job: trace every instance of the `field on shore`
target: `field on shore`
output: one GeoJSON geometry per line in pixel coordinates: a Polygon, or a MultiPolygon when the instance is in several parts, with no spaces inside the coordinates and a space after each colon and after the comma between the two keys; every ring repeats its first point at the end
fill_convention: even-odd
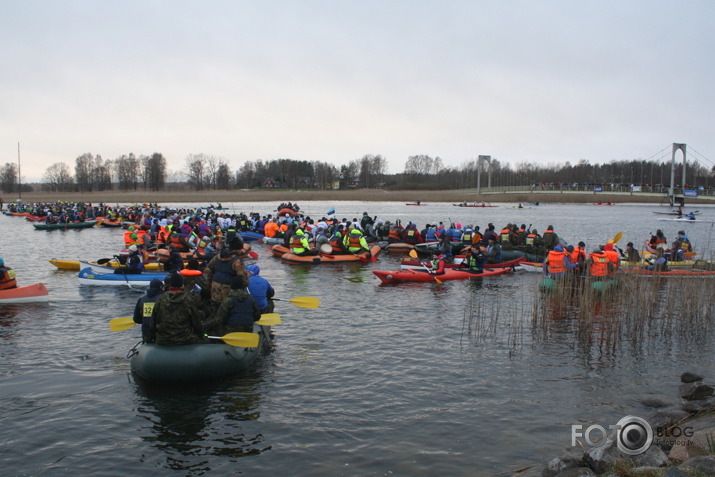
{"type": "MultiPolygon", "coordinates": [[[[473,189],[437,191],[393,191],[378,189],[334,190],[325,191],[311,190],[276,190],[257,189],[249,190],[165,191],[156,192],[138,191],[123,192],[115,191],[80,193],[27,192],[22,194],[22,201],[29,202],[81,201],[95,203],[99,202],[128,204],[149,202],[164,203],[202,203],[208,204],[255,201],[298,202],[320,200],[386,202],[384,201],[413,202],[419,200],[424,203],[435,202],[502,202],[585,203],[597,202],[634,203],[667,203],[665,197],[656,195],[648,196],[599,193],[525,193],[485,193],[479,194],[473,189]]],[[[5,194],[0,196],[6,204],[17,199],[16,195],[5,194]]],[[[689,199],[689,203],[698,203],[698,199],[689,199]]]]}

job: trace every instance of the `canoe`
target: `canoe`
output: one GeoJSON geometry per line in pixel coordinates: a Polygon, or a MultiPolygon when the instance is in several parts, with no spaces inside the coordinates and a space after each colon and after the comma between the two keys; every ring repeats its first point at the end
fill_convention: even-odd
{"type": "Polygon", "coordinates": [[[669,215],[681,217],[692,213],[694,215],[698,215],[702,213],[698,210],[696,210],[691,212],[685,213],[679,213],[676,211],[671,212],[667,212],[651,211],[655,214],[662,215],[669,215]]]}
{"type": "Polygon", "coordinates": [[[543,263],[540,263],[523,261],[519,264],[519,267],[523,270],[528,272],[543,273],[543,263]]]}
{"type": "Polygon", "coordinates": [[[659,218],[656,220],[661,221],[670,221],[684,223],[713,223],[713,221],[711,220],[697,219],[698,218],[693,219],[687,218],[683,216],[684,217],[674,218],[659,218]]]}
{"type": "Polygon", "coordinates": [[[144,286],[148,287],[152,279],[157,278],[163,281],[168,272],[147,273],[141,274],[127,274],[101,273],[96,273],[90,268],[84,268],[79,272],[78,276],[80,284],[84,285],[107,286],[136,286],[140,287],[144,286]]]}
{"type": "Polygon", "coordinates": [[[98,220],[92,220],[94,221],[77,222],[54,224],[50,224],[38,223],[32,224],[36,230],[56,230],[77,229],[81,229],[88,228],[92,227],[97,224],[98,220]]]}
{"type": "MultiPolygon", "coordinates": [[[[498,263],[485,263],[483,267],[487,269],[504,268],[510,268],[518,265],[525,260],[523,256],[515,259],[498,263]]],[[[401,269],[416,269],[423,270],[423,266],[419,259],[417,259],[410,257],[403,257],[400,265],[401,269]]],[[[454,263],[447,263],[445,268],[455,269],[459,269],[464,257],[455,257],[454,263]]]]}
{"type": "Polygon", "coordinates": [[[37,284],[28,285],[10,289],[0,290],[0,304],[19,304],[24,303],[49,302],[48,290],[43,283],[35,283],[37,284]]]}
{"type": "Polygon", "coordinates": [[[257,232],[249,231],[240,231],[238,233],[244,241],[245,242],[258,241],[262,241],[263,238],[265,238],[265,235],[257,232]]]}
{"type": "Polygon", "coordinates": [[[121,227],[122,223],[119,221],[110,221],[105,219],[105,220],[102,221],[101,226],[106,227],[114,228],[119,227],[121,227]]]}
{"type": "Polygon", "coordinates": [[[272,245],[281,244],[285,241],[282,237],[263,237],[260,241],[261,243],[268,244],[272,245]]]}
{"type": "Polygon", "coordinates": [[[260,354],[261,349],[270,342],[270,327],[254,325],[254,333],[259,334],[259,346],[250,348],[236,347],[223,343],[199,344],[176,346],[165,346],[145,343],[138,347],[134,354],[129,357],[132,371],[145,380],[153,382],[194,382],[211,380],[238,373],[249,367],[260,354]]]}
{"type": "MultiPolygon", "coordinates": [[[[332,263],[361,262],[366,261],[371,261],[367,257],[365,252],[361,253],[355,254],[323,254],[308,256],[300,256],[290,253],[286,253],[281,256],[281,260],[284,262],[294,264],[309,264],[332,263]]],[[[370,251],[373,257],[375,257],[380,253],[381,249],[379,246],[373,246],[370,251]]]]}
{"type": "Polygon", "coordinates": [[[422,271],[412,269],[404,270],[382,271],[372,271],[383,283],[392,283],[405,281],[414,282],[436,282],[435,277],[441,281],[449,280],[481,278],[485,277],[501,275],[511,272],[510,268],[500,268],[496,269],[486,270],[480,274],[475,274],[464,271],[460,271],[452,269],[446,269],[444,274],[438,275],[433,275],[424,270],[422,271]]]}
{"type": "MultiPolygon", "coordinates": [[[[80,266],[80,260],[69,260],[51,259],[48,261],[60,270],[67,271],[78,271],[86,266],[80,266]]],[[[147,270],[160,270],[159,264],[154,262],[144,263],[144,268],[147,270]]],[[[116,260],[112,259],[106,263],[105,267],[118,268],[119,264],[116,260]]],[[[82,262],[87,264],[102,266],[97,262],[82,262]]]]}
{"type": "Polygon", "coordinates": [[[408,253],[416,247],[414,245],[405,243],[398,242],[396,243],[389,244],[385,247],[385,251],[389,253],[397,253],[404,254],[408,253]]]}

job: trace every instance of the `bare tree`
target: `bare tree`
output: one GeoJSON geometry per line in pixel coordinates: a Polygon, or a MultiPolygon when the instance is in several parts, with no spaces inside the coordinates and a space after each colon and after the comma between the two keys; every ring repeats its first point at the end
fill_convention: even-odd
{"type": "Polygon", "coordinates": [[[0,188],[6,193],[12,193],[18,190],[18,166],[14,163],[6,163],[0,170],[0,188]]]}
{"type": "Polygon", "coordinates": [[[91,175],[94,157],[92,153],[85,153],[75,159],[75,177],[76,183],[80,192],[91,192],[92,190],[93,184],[91,175]]]}
{"type": "Polygon", "coordinates": [[[153,191],[161,190],[165,187],[167,171],[166,160],[162,154],[158,153],[155,153],[150,156],[143,156],[141,159],[142,171],[141,176],[144,184],[144,188],[153,191]]]}
{"type": "Polygon", "coordinates": [[[206,155],[202,154],[192,154],[186,157],[185,170],[188,184],[198,191],[202,190],[207,187],[206,178],[207,174],[206,167],[208,159],[206,155]]]}
{"type": "Polygon", "coordinates": [[[51,192],[70,192],[74,185],[74,180],[72,176],[70,168],[66,163],[58,162],[47,168],[43,177],[43,181],[49,188],[51,192]]]}

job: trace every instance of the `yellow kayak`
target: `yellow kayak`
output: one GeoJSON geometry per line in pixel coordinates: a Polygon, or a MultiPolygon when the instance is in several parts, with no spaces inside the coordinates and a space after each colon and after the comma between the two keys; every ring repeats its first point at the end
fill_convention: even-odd
{"type": "MultiPolygon", "coordinates": [[[[55,266],[60,270],[67,271],[80,271],[80,264],[78,260],[66,260],[52,259],[48,261],[55,266]]],[[[156,271],[161,270],[159,263],[156,262],[152,263],[144,263],[144,269],[149,270],[156,271]]],[[[114,258],[103,265],[114,267],[112,268],[116,268],[120,265],[114,258]]],[[[96,262],[92,262],[90,263],[97,264],[96,262]]]]}

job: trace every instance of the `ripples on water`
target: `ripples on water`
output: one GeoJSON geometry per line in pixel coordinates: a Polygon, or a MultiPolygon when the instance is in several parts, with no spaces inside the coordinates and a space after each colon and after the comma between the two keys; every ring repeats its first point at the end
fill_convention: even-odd
{"type": "MultiPolygon", "coordinates": [[[[398,256],[380,256],[379,263],[307,267],[286,265],[271,257],[267,246],[256,245],[262,274],[278,289],[277,297],[316,296],[323,302],[318,310],[300,309],[284,301],[277,306],[285,324],[277,327],[274,348],[245,374],[203,385],[159,386],[142,382],[130,374],[126,353],[140,338],[140,328],[110,334],[108,320],[130,314],[139,293],[126,289],[111,290],[78,286],[75,272],[58,272],[46,261],[52,257],[94,259],[111,256],[121,245],[121,233],[108,229],[38,233],[23,219],[0,216],[0,226],[24,240],[4,240],[0,254],[17,271],[21,284],[45,281],[51,293],[51,304],[0,307],[0,393],[3,430],[0,449],[5,475],[128,474],[183,474],[283,473],[287,475],[485,475],[542,463],[568,449],[572,423],[614,423],[626,413],[647,414],[636,402],[646,395],[675,403],[679,373],[689,370],[712,376],[710,351],[713,341],[709,303],[680,308],[661,300],[663,293],[655,289],[632,291],[656,303],[643,319],[642,307],[580,307],[567,300],[551,303],[534,292],[540,276],[528,274],[462,282],[381,285],[369,270],[398,268],[398,256]]],[[[654,228],[663,228],[670,239],[683,224],[653,221],[650,206],[546,205],[531,209],[459,209],[445,203],[411,208],[394,202],[381,204],[309,202],[300,205],[315,217],[336,205],[338,217],[361,217],[363,209],[386,220],[449,221],[503,226],[506,222],[531,223],[542,232],[550,224],[571,243],[584,239],[590,247],[624,230],[624,242],[642,242],[654,228]]],[[[689,223],[689,234],[701,252],[707,250],[713,227],[689,223]]],[[[270,211],[275,204],[234,204],[236,211],[270,211]]],[[[687,293],[673,284],[673,297],[687,293]]],[[[699,205],[707,217],[714,210],[699,205]]]]}

